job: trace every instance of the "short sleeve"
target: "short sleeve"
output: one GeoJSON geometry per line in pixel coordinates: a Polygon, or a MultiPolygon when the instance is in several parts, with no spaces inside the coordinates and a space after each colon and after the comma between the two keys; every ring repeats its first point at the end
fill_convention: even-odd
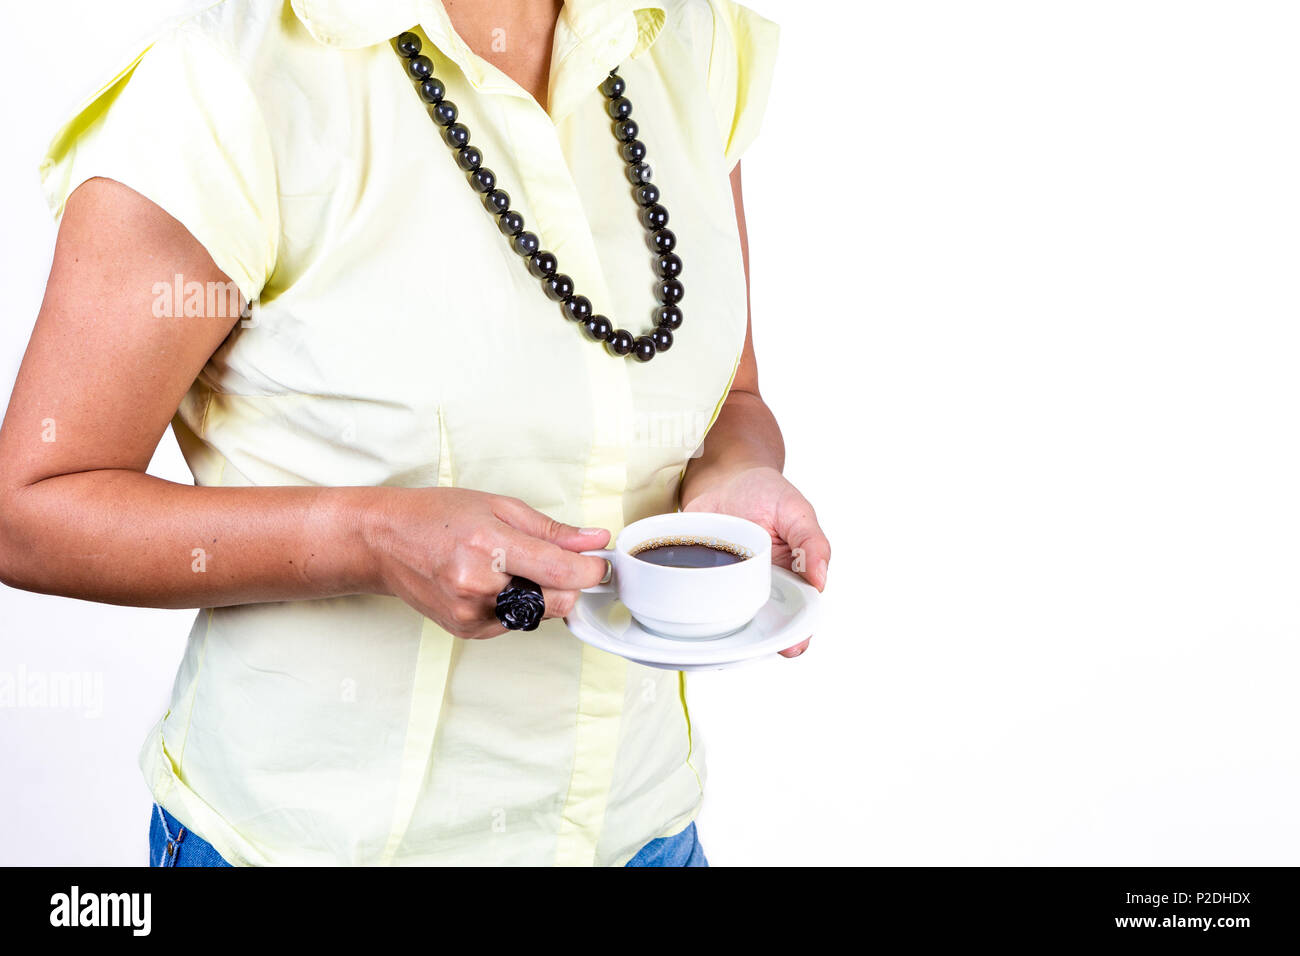
{"type": "Polygon", "coordinates": [[[56,134],[39,168],[46,200],[55,217],[61,217],[67,197],[84,181],[99,176],[119,181],[149,199],[183,224],[249,301],[256,300],[274,269],[280,231],[275,167],[270,140],[256,99],[232,54],[197,27],[181,25],[151,45],[88,100],[56,134]]]}
{"type": "Polygon", "coordinates": [[[770,90],[778,43],[779,27],[748,8],[730,0],[708,0],[714,16],[713,34],[708,73],[708,90],[722,136],[727,169],[732,169],[758,134],[770,90]]]}

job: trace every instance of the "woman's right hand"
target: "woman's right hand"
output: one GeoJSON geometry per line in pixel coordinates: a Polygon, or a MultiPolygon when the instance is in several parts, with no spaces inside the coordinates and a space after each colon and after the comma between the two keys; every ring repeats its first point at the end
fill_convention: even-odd
{"type": "Polygon", "coordinates": [[[381,489],[369,501],[362,520],[362,535],[373,564],[375,592],[396,596],[455,636],[470,639],[490,638],[507,632],[495,617],[496,596],[516,574],[542,585],[547,617],[564,617],[572,610],[579,590],[600,583],[607,571],[607,561],[577,552],[604,548],[610,536],[606,529],[579,529],[553,520],[518,499],[460,488],[381,489]]]}
{"type": "Polygon", "coordinates": [[[495,619],[495,596],[516,573],[544,585],[548,615],[561,617],[571,609],[578,589],[598,583],[607,563],[574,552],[604,547],[608,532],[585,533],[553,521],[515,499],[455,488],[409,489],[353,485],[195,486],[169,482],[145,473],[159,441],[196,378],[239,321],[230,311],[172,321],[157,316],[157,278],[178,275],[207,288],[234,286],[183,224],[124,184],[95,177],[78,187],[66,202],[46,295],[0,429],[0,582],[29,590],[115,604],[168,608],[207,608],[375,593],[396,595],[449,631],[464,637],[488,637],[504,632],[495,619]]]}

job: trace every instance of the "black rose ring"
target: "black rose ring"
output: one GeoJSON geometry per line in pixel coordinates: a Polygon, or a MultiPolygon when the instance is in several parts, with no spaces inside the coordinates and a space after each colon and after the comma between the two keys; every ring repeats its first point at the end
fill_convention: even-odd
{"type": "Polygon", "coordinates": [[[545,600],[540,586],[531,580],[518,576],[513,576],[509,584],[496,597],[495,614],[499,622],[507,629],[528,631],[535,630],[543,619],[545,611],[545,600]]]}

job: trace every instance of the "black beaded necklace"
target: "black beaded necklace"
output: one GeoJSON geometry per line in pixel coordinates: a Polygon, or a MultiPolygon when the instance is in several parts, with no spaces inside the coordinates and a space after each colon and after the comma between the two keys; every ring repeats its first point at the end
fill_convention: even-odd
{"type": "Polygon", "coordinates": [[[395,49],[406,61],[405,66],[441,133],[472,188],[482,194],[484,206],[496,219],[499,228],[517,254],[526,259],[529,273],[541,280],[543,294],[560,304],[564,318],[581,324],[590,339],[603,343],[610,354],[621,358],[630,354],[643,363],[673,346],[673,331],[681,325],[683,316],[679,304],[685,292],[679,277],[683,262],[674,251],[677,236],[667,227],[668,211],[660,201],[660,191],[651,181],[652,169],[645,160],[647,149],[638,136],[638,124],[630,118],[632,104],[624,95],[626,84],[615,68],[601,84],[614,136],[618,140],[641,220],[648,233],[648,244],[655,254],[653,268],[659,279],[655,291],[659,306],[652,312],[657,327],[650,334],[637,337],[594,311],[589,298],[575,293],[573,279],[559,271],[555,255],[542,249],[537,234],[525,230],[522,216],[510,207],[510,195],[497,186],[495,174],[483,164],[482,152],[470,145],[470,130],[459,121],[456,104],[444,98],[445,86],[433,74],[432,59],[421,54],[421,41],[414,33],[405,32],[394,39],[395,49]]]}

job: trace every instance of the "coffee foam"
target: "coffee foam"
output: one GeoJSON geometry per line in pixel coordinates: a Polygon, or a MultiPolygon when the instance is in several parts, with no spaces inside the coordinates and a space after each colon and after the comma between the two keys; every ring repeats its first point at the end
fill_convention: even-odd
{"type": "Polygon", "coordinates": [[[728,553],[744,559],[752,558],[755,554],[752,550],[715,537],[698,535],[665,535],[648,539],[630,549],[628,553],[634,557],[642,552],[659,548],[673,546],[703,546],[728,553]]]}

